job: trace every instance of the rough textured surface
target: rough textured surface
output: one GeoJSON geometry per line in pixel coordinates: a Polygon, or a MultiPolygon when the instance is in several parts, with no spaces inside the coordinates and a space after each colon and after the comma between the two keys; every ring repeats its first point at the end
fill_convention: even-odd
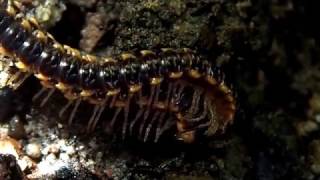
{"type": "MultiPolygon", "coordinates": [[[[319,141],[320,105],[320,60],[319,29],[316,25],[320,14],[318,1],[314,0],[307,1],[291,0],[263,0],[259,1],[247,0],[236,1],[214,0],[119,0],[70,1],[51,1],[60,4],[43,9],[55,15],[50,17],[49,29],[60,42],[98,54],[106,55],[134,49],[149,49],[157,47],[190,47],[208,55],[221,66],[236,87],[239,99],[239,109],[234,126],[228,129],[224,137],[210,140],[193,145],[170,144],[148,145],[135,142],[120,142],[98,133],[89,136],[81,133],[81,127],[74,126],[70,128],[56,121],[58,111],[63,99],[57,98],[43,108],[36,108],[27,115],[25,126],[26,135],[20,141],[23,148],[34,142],[41,145],[41,159],[31,160],[26,155],[26,149],[22,148],[19,162],[28,176],[34,178],[59,176],[65,179],[81,173],[89,178],[114,179],[275,179],[303,179],[310,180],[320,178],[320,145],[319,141]],[[87,21],[92,13],[96,16],[109,17],[103,21],[87,21]],[[81,46],[80,42],[91,42],[81,46]],[[50,166],[53,172],[46,172],[50,166]],[[91,28],[96,30],[87,32],[91,28]]],[[[7,134],[10,124],[4,124],[1,132],[7,134]]],[[[36,2],[44,3],[49,1],[41,0],[36,2]]]]}
{"type": "Polygon", "coordinates": [[[0,178],[4,180],[19,180],[23,179],[24,176],[21,170],[16,161],[15,157],[12,155],[8,155],[0,154],[0,178]]]}

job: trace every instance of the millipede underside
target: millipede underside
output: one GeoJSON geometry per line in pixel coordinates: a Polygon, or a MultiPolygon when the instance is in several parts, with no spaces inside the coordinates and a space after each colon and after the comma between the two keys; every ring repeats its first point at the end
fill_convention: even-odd
{"type": "MultiPolygon", "coordinates": [[[[77,123],[82,123],[86,124],[86,132],[92,132],[98,129],[102,130],[110,134],[116,134],[122,138],[131,137],[136,137],[143,141],[157,142],[164,133],[169,132],[173,135],[178,132],[182,133],[201,129],[205,129],[211,125],[215,124],[210,133],[215,133],[219,128],[221,119],[215,109],[207,92],[202,87],[198,87],[183,80],[167,81],[155,87],[151,86],[144,86],[140,92],[133,95],[128,95],[120,97],[112,96],[106,98],[104,103],[94,105],[88,109],[88,103],[86,99],[82,99],[68,100],[59,112],[59,116],[68,121],[68,124],[77,123]],[[178,118],[182,118],[181,123],[177,123],[178,118]],[[178,124],[185,126],[181,128],[178,124]],[[211,123],[208,119],[212,119],[211,123]]],[[[43,99],[39,102],[43,107],[55,90],[45,88],[35,95],[36,99],[43,99]]]]}

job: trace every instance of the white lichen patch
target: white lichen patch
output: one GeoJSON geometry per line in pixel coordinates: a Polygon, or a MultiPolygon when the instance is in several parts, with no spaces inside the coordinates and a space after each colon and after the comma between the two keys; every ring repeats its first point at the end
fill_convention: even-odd
{"type": "Polygon", "coordinates": [[[28,12],[27,15],[27,17],[32,17],[36,18],[39,23],[43,26],[47,28],[47,27],[51,27],[62,18],[62,14],[66,9],[66,5],[65,7],[64,1],[54,0],[36,0],[31,2],[34,7],[34,9],[33,10],[28,12]]]}
{"type": "Polygon", "coordinates": [[[11,73],[10,68],[13,64],[8,63],[8,62],[12,62],[12,58],[4,55],[0,54],[0,88],[1,88],[8,85],[9,84],[7,84],[12,74],[11,73]]]}

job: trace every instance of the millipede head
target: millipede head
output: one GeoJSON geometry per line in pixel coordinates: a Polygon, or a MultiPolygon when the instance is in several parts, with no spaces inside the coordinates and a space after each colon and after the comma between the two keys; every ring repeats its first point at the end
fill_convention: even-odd
{"type": "Polygon", "coordinates": [[[181,86],[181,90],[174,103],[179,108],[176,112],[176,125],[177,131],[176,135],[178,139],[182,140],[187,143],[193,142],[195,139],[202,138],[202,136],[207,137],[222,133],[226,126],[233,122],[234,116],[236,109],[235,103],[235,99],[232,94],[230,89],[223,83],[219,84],[211,81],[216,79],[206,76],[202,76],[204,77],[197,80],[198,84],[209,83],[205,86],[207,87],[203,87],[183,82],[185,86],[181,86]],[[212,82],[208,83],[208,79],[212,82]]]}

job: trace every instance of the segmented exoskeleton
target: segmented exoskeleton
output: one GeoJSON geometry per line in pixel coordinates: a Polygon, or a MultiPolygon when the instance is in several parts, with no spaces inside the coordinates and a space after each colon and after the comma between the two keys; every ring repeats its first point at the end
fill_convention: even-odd
{"type": "MultiPolygon", "coordinates": [[[[59,43],[48,33],[41,29],[34,18],[27,19],[17,11],[21,5],[16,1],[7,1],[2,3],[0,11],[0,43],[2,47],[2,53],[15,57],[15,65],[25,77],[32,74],[39,79],[43,87],[35,96],[34,100],[38,99],[45,92],[49,92],[40,104],[45,104],[54,91],[60,91],[68,99],[68,103],[62,108],[59,114],[61,116],[73,106],[68,122],[71,124],[75,119],[76,112],[81,102],[85,102],[94,105],[92,116],[88,118],[87,131],[93,131],[99,122],[108,130],[121,134],[123,138],[129,135],[138,137],[144,141],[152,141],[157,142],[161,135],[169,129],[175,129],[178,137],[186,142],[193,142],[197,131],[209,136],[219,131],[223,131],[227,125],[233,121],[236,101],[231,90],[224,82],[223,75],[215,65],[204,57],[187,48],[178,49],[164,48],[157,50],[143,50],[136,52],[128,52],[110,57],[100,57],[88,54],[59,43]],[[108,112],[108,119],[101,119],[103,112],[108,112]]],[[[13,81],[21,75],[14,75],[13,81]]]]}

